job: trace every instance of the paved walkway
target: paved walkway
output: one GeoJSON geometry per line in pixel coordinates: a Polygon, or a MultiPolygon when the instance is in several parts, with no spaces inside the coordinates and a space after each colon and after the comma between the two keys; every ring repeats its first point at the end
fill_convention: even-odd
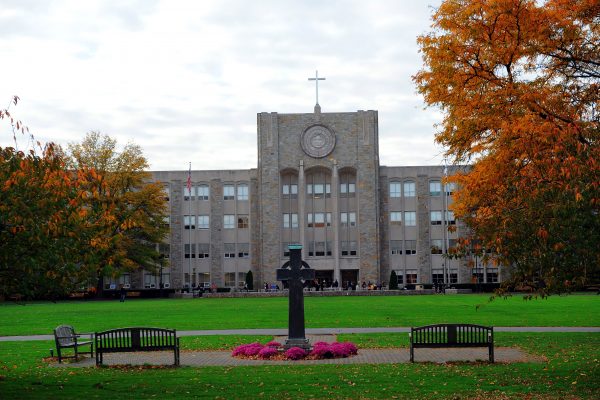
{"type": "MultiPolygon", "coordinates": [[[[397,348],[395,349],[359,349],[358,355],[347,358],[316,360],[301,360],[297,361],[240,359],[232,357],[230,351],[182,351],[180,355],[180,362],[182,366],[204,367],[209,366],[244,366],[277,365],[356,364],[384,364],[409,363],[409,348],[397,348]]],[[[483,348],[467,349],[449,349],[415,349],[415,362],[422,362],[446,363],[452,361],[488,361],[487,349],[483,348]]],[[[162,352],[104,354],[103,360],[105,365],[169,365],[173,363],[174,356],[172,351],[162,352]]],[[[520,349],[500,347],[495,349],[495,361],[502,363],[527,362],[545,362],[543,358],[533,356],[520,349]]],[[[95,359],[87,357],[80,361],[60,364],[53,362],[52,367],[90,367],[95,365],[95,359]]]]}
{"type": "MultiPolygon", "coordinates": [[[[242,329],[220,330],[182,330],[177,332],[178,336],[198,336],[221,335],[263,335],[282,336],[287,335],[288,331],[285,327],[281,329],[242,329]]],[[[340,334],[363,333],[403,333],[410,332],[410,327],[377,327],[375,328],[306,328],[306,334],[321,335],[340,334]]],[[[600,333],[600,327],[494,327],[494,332],[577,332],[600,333]]],[[[53,335],[29,335],[27,336],[0,336],[0,341],[20,341],[43,340],[54,340],[53,335]]]]}

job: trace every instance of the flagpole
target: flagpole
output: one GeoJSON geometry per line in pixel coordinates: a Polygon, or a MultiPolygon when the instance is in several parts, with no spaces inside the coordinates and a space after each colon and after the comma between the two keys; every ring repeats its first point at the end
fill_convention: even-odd
{"type": "MultiPolygon", "coordinates": [[[[188,280],[189,278],[188,287],[188,293],[192,293],[191,283],[192,281],[191,276],[192,248],[193,248],[191,239],[192,235],[192,226],[196,227],[195,226],[195,222],[193,225],[192,222],[191,206],[192,200],[192,195],[191,191],[192,187],[191,176],[191,162],[189,162],[189,167],[187,185],[189,198],[188,207],[188,214],[190,219],[189,240],[189,249],[190,253],[188,259],[188,280]]],[[[195,221],[195,216],[194,219],[195,221]]]]}

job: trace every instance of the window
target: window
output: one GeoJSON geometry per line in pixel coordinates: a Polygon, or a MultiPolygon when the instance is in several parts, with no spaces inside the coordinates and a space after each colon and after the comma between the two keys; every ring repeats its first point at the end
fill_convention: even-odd
{"type": "Polygon", "coordinates": [[[432,272],[432,283],[435,284],[443,284],[444,282],[444,276],[443,271],[437,271],[437,270],[432,272]]]}
{"type": "Polygon", "coordinates": [[[284,184],[282,187],[282,192],[283,198],[297,198],[298,188],[297,184],[284,184]]]}
{"type": "Polygon", "coordinates": [[[417,270],[407,270],[406,273],[406,284],[416,284],[417,282],[417,270]]]}
{"type": "Polygon", "coordinates": [[[354,197],[356,189],[355,178],[354,174],[348,173],[342,173],[340,176],[340,197],[354,197]]]}
{"type": "Polygon", "coordinates": [[[498,269],[496,268],[492,268],[494,269],[488,269],[487,272],[487,282],[490,283],[497,283],[498,281],[498,269]]]}
{"type": "Polygon", "coordinates": [[[343,211],[340,215],[340,223],[342,227],[352,226],[356,226],[356,214],[355,212],[351,212],[347,213],[343,211]]]}
{"type": "Polygon", "coordinates": [[[405,254],[409,255],[416,254],[416,240],[405,240],[405,254]]]}
{"type": "Polygon", "coordinates": [[[408,226],[416,226],[416,212],[412,211],[408,211],[404,213],[405,221],[405,225],[408,226]]]}
{"type": "Polygon", "coordinates": [[[207,243],[199,243],[198,246],[198,258],[209,258],[209,244],[207,243]]]}
{"type": "Polygon", "coordinates": [[[404,283],[404,276],[402,271],[396,271],[397,279],[398,284],[403,285],[404,283]]]}
{"type": "Polygon", "coordinates": [[[169,217],[168,215],[163,217],[163,225],[165,225],[167,227],[171,226],[170,225],[170,215],[169,217]]]}
{"type": "Polygon", "coordinates": [[[224,243],[224,258],[235,258],[235,243],[224,243]]]}
{"type": "Polygon", "coordinates": [[[449,276],[449,283],[458,283],[458,274],[457,270],[451,270],[449,276]]]}
{"type": "Polygon", "coordinates": [[[456,223],[455,217],[453,211],[447,211],[446,214],[446,220],[448,225],[455,225],[456,223]]]}
{"type": "Polygon", "coordinates": [[[331,213],[308,213],[307,216],[307,226],[310,227],[320,227],[331,226],[331,213]]]}
{"type": "Polygon", "coordinates": [[[198,229],[209,229],[210,227],[210,217],[207,215],[199,215],[198,218],[198,229]]]}
{"type": "Polygon", "coordinates": [[[344,182],[340,184],[340,197],[350,197],[354,196],[355,192],[355,183],[345,182],[344,182]]]}
{"type": "Polygon", "coordinates": [[[390,185],[390,197],[394,198],[398,198],[401,197],[401,183],[397,182],[391,182],[390,185]]]}
{"type": "Polygon", "coordinates": [[[453,194],[456,190],[456,184],[453,182],[448,182],[446,185],[445,190],[446,188],[446,195],[449,196],[453,194]]]}
{"type": "Polygon", "coordinates": [[[235,228],[235,215],[224,215],[224,226],[223,224],[224,229],[231,229],[235,228]]]}
{"type": "Polygon", "coordinates": [[[197,190],[198,200],[209,200],[209,186],[207,185],[201,185],[197,187],[197,190]]]}
{"type": "Polygon", "coordinates": [[[170,190],[169,186],[164,186],[163,189],[165,195],[164,197],[166,201],[169,201],[170,199],[170,190]]]}
{"type": "Polygon", "coordinates": [[[475,283],[475,284],[484,282],[484,277],[483,268],[473,268],[472,271],[472,276],[471,278],[472,282],[470,283],[475,283]]]}
{"type": "Polygon", "coordinates": [[[415,181],[407,181],[405,182],[404,183],[404,197],[415,197],[416,193],[415,181]]]}
{"type": "Polygon", "coordinates": [[[316,198],[330,197],[331,189],[331,188],[330,184],[322,183],[316,183],[310,184],[311,183],[307,184],[307,195],[316,198]]]}
{"type": "Polygon", "coordinates": [[[162,257],[166,259],[170,258],[170,244],[168,243],[159,243],[158,248],[159,253],[162,257]]]}
{"type": "Polygon", "coordinates": [[[210,273],[206,272],[201,272],[199,273],[198,274],[198,285],[203,286],[210,283],[210,273]]]}
{"type": "Polygon", "coordinates": [[[390,225],[395,226],[400,226],[401,224],[401,212],[396,211],[392,211],[391,213],[390,211],[390,225]]]}
{"type": "Polygon", "coordinates": [[[431,242],[431,254],[443,254],[443,240],[441,239],[432,239],[431,242]]]}
{"type": "Polygon", "coordinates": [[[225,286],[230,287],[234,287],[235,285],[235,272],[226,272],[224,275],[225,286]]]}
{"type": "Polygon", "coordinates": [[[344,256],[356,256],[357,254],[357,242],[355,241],[342,241],[341,244],[341,255],[344,256]]]}
{"type": "Polygon", "coordinates": [[[249,226],[249,220],[248,215],[238,215],[237,223],[237,227],[240,229],[248,228],[249,226]]]}
{"type": "Polygon", "coordinates": [[[195,229],[195,225],[196,216],[184,215],[184,229],[195,229]]]}
{"type": "Polygon", "coordinates": [[[391,255],[401,255],[402,253],[402,241],[398,240],[394,240],[390,241],[390,247],[391,255]]]}
{"type": "Polygon", "coordinates": [[[457,240],[458,239],[449,239],[448,242],[448,250],[456,248],[458,243],[457,240]]]}
{"type": "Polygon", "coordinates": [[[248,185],[246,184],[239,184],[237,187],[237,194],[238,200],[248,200],[248,185]]]}
{"type": "Polygon", "coordinates": [[[184,244],[184,256],[186,259],[191,258],[195,258],[195,251],[196,247],[194,243],[190,244],[184,244]]]}
{"type": "Polygon", "coordinates": [[[232,185],[224,185],[223,190],[223,196],[224,200],[234,200],[235,198],[235,191],[234,193],[235,187],[232,185]]]}
{"type": "Polygon", "coordinates": [[[442,223],[442,212],[440,211],[431,211],[430,213],[430,217],[431,225],[441,225],[442,223]]]}
{"type": "Polygon", "coordinates": [[[284,213],[283,216],[283,227],[286,228],[298,228],[298,214],[296,213],[284,213]]]}
{"type": "Polygon", "coordinates": [[[430,189],[430,196],[440,196],[441,194],[441,182],[439,181],[430,181],[429,185],[430,189]]]}
{"type": "Polygon", "coordinates": [[[187,185],[184,185],[183,190],[184,195],[184,199],[185,201],[194,200],[194,196],[195,188],[196,187],[192,186],[188,189],[187,185]]]}
{"type": "Polygon", "coordinates": [[[320,241],[316,242],[312,241],[310,242],[309,243],[309,256],[323,256],[327,255],[330,256],[331,254],[331,242],[324,242],[320,241]]]}
{"type": "Polygon", "coordinates": [[[249,258],[249,243],[238,243],[237,247],[238,255],[239,258],[249,258]]]}
{"type": "Polygon", "coordinates": [[[157,276],[150,273],[145,273],[144,276],[144,287],[147,288],[156,288],[157,286],[157,276]]]}

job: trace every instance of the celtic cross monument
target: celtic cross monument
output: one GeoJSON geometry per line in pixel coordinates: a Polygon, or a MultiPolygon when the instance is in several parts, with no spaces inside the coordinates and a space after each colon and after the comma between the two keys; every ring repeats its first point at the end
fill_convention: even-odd
{"type": "Polygon", "coordinates": [[[308,349],[310,348],[309,340],[305,336],[304,302],[303,301],[303,281],[315,279],[315,269],[311,269],[307,263],[302,260],[301,254],[302,246],[297,244],[289,245],[290,255],[290,261],[286,262],[280,269],[277,269],[277,280],[288,282],[289,292],[289,309],[288,338],[284,344],[284,348],[297,347],[308,349]]]}

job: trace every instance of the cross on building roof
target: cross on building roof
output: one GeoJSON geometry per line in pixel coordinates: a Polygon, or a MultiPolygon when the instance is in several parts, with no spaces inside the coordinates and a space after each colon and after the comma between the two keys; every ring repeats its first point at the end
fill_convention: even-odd
{"type": "Polygon", "coordinates": [[[317,107],[319,105],[318,96],[318,84],[319,80],[326,80],[326,78],[319,78],[318,74],[318,70],[316,70],[314,78],[308,78],[309,81],[315,81],[316,87],[316,103],[317,107]]]}

